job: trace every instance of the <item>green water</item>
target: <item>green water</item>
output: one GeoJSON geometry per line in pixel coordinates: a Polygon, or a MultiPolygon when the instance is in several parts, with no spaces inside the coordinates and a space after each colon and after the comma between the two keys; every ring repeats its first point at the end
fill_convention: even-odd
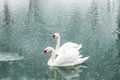
{"type": "Polygon", "coordinates": [[[116,0],[0,0],[0,51],[5,52],[15,53],[25,57],[24,59],[19,61],[14,61],[0,62],[0,80],[119,80],[120,78],[120,1],[116,0]],[[85,56],[90,56],[89,60],[88,60],[83,64],[76,66],[73,68],[66,67],[62,67],[52,68],[47,66],[47,62],[51,54],[48,54],[45,58],[42,54],[42,51],[48,46],[55,47],[56,41],[51,40],[51,35],[56,32],[61,33],[61,44],[62,44],[68,41],[79,43],[82,43],[83,46],[81,54],[85,56]]]}

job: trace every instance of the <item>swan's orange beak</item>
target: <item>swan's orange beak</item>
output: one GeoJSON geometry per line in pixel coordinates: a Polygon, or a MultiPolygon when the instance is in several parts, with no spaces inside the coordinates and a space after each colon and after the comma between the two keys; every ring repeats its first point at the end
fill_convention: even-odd
{"type": "Polygon", "coordinates": [[[55,35],[52,35],[52,40],[55,39],[55,35]]]}
{"type": "Polygon", "coordinates": [[[44,50],[43,53],[44,56],[46,56],[47,52],[47,50],[44,50]]]}

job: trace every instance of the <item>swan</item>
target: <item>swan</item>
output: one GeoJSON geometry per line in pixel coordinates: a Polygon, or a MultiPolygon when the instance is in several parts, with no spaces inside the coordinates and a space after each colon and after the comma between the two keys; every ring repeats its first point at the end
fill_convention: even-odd
{"type": "Polygon", "coordinates": [[[48,47],[44,49],[43,54],[45,57],[47,53],[50,52],[51,52],[51,56],[47,63],[49,66],[72,66],[83,63],[89,58],[89,56],[87,57],[81,58],[79,54],[74,54],[77,52],[72,50],[74,49],[66,50],[63,52],[67,53],[71,53],[69,55],[67,54],[61,54],[63,51],[61,51],[57,52],[62,55],[58,55],[56,58],[56,53],[55,49],[51,47],[48,47]]]}
{"type": "MultiPolygon", "coordinates": [[[[79,51],[82,47],[82,44],[79,44],[71,42],[68,42],[64,43],[60,48],[60,34],[59,33],[55,33],[52,35],[52,39],[57,39],[56,49],[55,47],[56,53],[58,52],[56,51],[62,51],[66,50],[67,49],[71,49],[77,52],[74,54],[80,54],[79,51]]],[[[59,55],[61,54],[57,54],[55,55],[59,55]]],[[[83,56],[81,55],[80,55],[81,57],[83,56]]],[[[63,52],[63,53],[64,53],[65,52],[63,52]]]]}

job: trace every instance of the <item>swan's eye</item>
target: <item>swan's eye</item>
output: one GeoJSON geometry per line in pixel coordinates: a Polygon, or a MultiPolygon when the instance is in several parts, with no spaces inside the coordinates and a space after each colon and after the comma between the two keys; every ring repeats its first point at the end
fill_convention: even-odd
{"type": "Polygon", "coordinates": [[[55,37],[55,35],[51,36],[54,37],[55,37]]]}
{"type": "Polygon", "coordinates": [[[44,50],[43,53],[44,57],[47,53],[47,50],[44,50]]]}
{"type": "Polygon", "coordinates": [[[52,35],[52,37],[54,40],[56,36],[54,35],[52,35]]]}
{"type": "Polygon", "coordinates": [[[48,52],[46,51],[48,50],[44,50],[44,53],[48,52]]]}

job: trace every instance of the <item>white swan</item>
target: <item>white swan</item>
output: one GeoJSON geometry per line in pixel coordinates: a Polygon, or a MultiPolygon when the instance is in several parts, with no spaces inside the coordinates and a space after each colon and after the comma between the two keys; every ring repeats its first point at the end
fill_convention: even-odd
{"type": "MultiPolygon", "coordinates": [[[[79,51],[82,47],[82,44],[79,44],[71,42],[68,42],[64,43],[60,48],[60,34],[59,33],[55,33],[52,35],[52,39],[57,39],[57,42],[55,50],[58,51],[62,51],[66,50],[67,49],[71,49],[75,51],[77,52],[74,54],[80,54],[79,51]]],[[[80,55],[81,57],[83,56],[81,55],[80,55]]],[[[56,54],[59,55],[61,54],[56,54]]],[[[63,53],[65,52],[61,52],[63,53]]]]}
{"type": "Polygon", "coordinates": [[[78,55],[80,54],[74,54],[77,52],[74,52],[71,48],[70,50],[66,50],[65,53],[71,53],[69,55],[67,54],[61,54],[60,50],[58,53],[62,55],[58,55],[56,58],[56,53],[54,52],[56,52],[54,48],[50,47],[48,47],[44,49],[43,53],[44,57],[48,52],[51,52],[51,56],[50,59],[49,59],[47,64],[50,66],[72,66],[83,63],[89,58],[89,56],[87,57],[82,58],[78,55]]]}

